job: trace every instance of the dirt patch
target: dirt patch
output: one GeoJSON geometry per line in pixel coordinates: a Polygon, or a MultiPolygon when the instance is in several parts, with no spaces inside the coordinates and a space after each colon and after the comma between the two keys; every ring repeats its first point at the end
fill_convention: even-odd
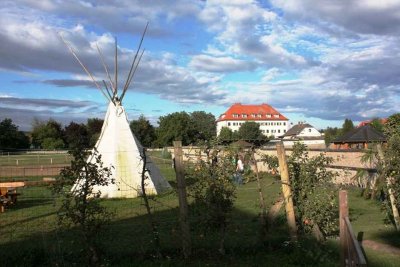
{"type": "Polygon", "coordinates": [[[371,240],[363,240],[362,242],[362,246],[365,247],[370,248],[374,250],[392,254],[400,256],[400,248],[395,247],[390,245],[381,243],[371,240]]]}

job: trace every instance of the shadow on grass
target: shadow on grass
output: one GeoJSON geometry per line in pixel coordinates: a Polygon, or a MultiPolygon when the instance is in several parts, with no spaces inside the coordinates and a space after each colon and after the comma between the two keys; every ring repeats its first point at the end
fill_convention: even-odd
{"type": "Polygon", "coordinates": [[[382,240],[387,244],[400,249],[400,232],[394,229],[392,230],[388,230],[384,232],[377,233],[373,235],[374,238],[382,240]]]}
{"type": "MultiPolygon", "coordinates": [[[[254,266],[336,266],[338,261],[337,249],[334,244],[328,243],[322,245],[311,239],[305,238],[295,244],[288,241],[287,229],[284,216],[278,217],[272,230],[268,236],[268,245],[260,241],[259,235],[260,231],[259,218],[253,214],[247,213],[236,208],[232,213],[232,218],[228,227],[225,244],[226,254],[222,255],[218,252],[219,236],[218,232],[208,230],[202,231],[198,226],[199,218],[191,213],[191,233],[193,253],[189,260],[184,260],[181,256],[181,239],[180,235],[177,208],[171,208],[166,210],[154,212],[154,216],[160,234],[162,258],[155,258],[153,238],[147,216],[143,215],[112,221],[104,231],[96,237],[103,260],[103,264],[114,266],[254,266]]],[[[80,233],[75,229],[61,229],[50,232],[43,232],[37,231],[22,240],[8,242],[0,245],[0,257],[2,262],[9,266],[86,266],[84,245],[80,233]]]]}

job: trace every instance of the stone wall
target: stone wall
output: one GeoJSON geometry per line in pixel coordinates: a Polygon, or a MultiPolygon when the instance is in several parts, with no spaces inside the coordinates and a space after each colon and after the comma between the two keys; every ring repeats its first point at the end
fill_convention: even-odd
{"type": "MultiPolygon", "coordinates": [[[[329,169],[337,173],[336,183],[345,184],[358,184],[361,182],[354,177],[357,173],[357,169],[373,169],[373,166],[361,162],[361,158],[364,153],[362,150],[333,150],[311,149],[308,152],[310,157],[318,156],[319,154],[324,153],[328,157],[333,158],[334,162],[329,169]]],[[[207,155],[197,147],[188,146],[183,148],[183,156],[184,161],[190,161],[195,162],[200,159],[205,160],[207,155]]],[[[276,156],[277,154],[276,150],[272,149],[257,149],[256,154],[257,166],[259,170],[269,172],[270,170],[260,160],[263,155],[271,155],[276,156]]],[[[291,149],[287,149],[285,154],[289,156],[292,152],[291,149]]],[[[173,147],[167,149],[170,151],[173,156],[173,147]]]]}

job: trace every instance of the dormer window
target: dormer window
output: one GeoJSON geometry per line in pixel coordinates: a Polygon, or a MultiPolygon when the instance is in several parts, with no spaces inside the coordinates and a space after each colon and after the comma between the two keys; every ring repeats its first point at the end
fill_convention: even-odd
{"type": "Polygon", "coordinates": [[[247,118],[247,114],[242,114],[242,118],[247,118]]]}
{"type": "Polygon", "coordinates": [[[268,118],[271,118],[271,114],[266,114],[267,119],[268,118]]]}
{"type": "Polygon", "coordinates": [[[262,114],[258,114],[257,117],[260,118],[262,117],[262,114]]]}
{"type": "Polygon", "coordinates": [[[256,114],[253,113],[252,115],[251,113],[251,117],[254,118],[256,117],[256,114]]]}
{"type": "Polygon", "coordinates": [[[233,118],[238,118],[239,116],[239,114],[233,114],[233,118]]]}
{"type": "Polygon", "coordinates": [[[279,118],[279,114],[274,114],[274,118],[279,118]]]}

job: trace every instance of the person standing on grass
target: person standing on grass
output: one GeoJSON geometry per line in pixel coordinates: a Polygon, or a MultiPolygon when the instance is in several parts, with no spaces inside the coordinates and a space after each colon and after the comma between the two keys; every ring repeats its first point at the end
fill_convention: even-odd
{"type": "Polygon", "coordinates": [[[243,182],[243,178],[242,174],[244,173],[244,169],[243,156],[241,155],[240,154],[237,160],[236,165],[235,182],[238,184],[242,184],[243,182]]]}

